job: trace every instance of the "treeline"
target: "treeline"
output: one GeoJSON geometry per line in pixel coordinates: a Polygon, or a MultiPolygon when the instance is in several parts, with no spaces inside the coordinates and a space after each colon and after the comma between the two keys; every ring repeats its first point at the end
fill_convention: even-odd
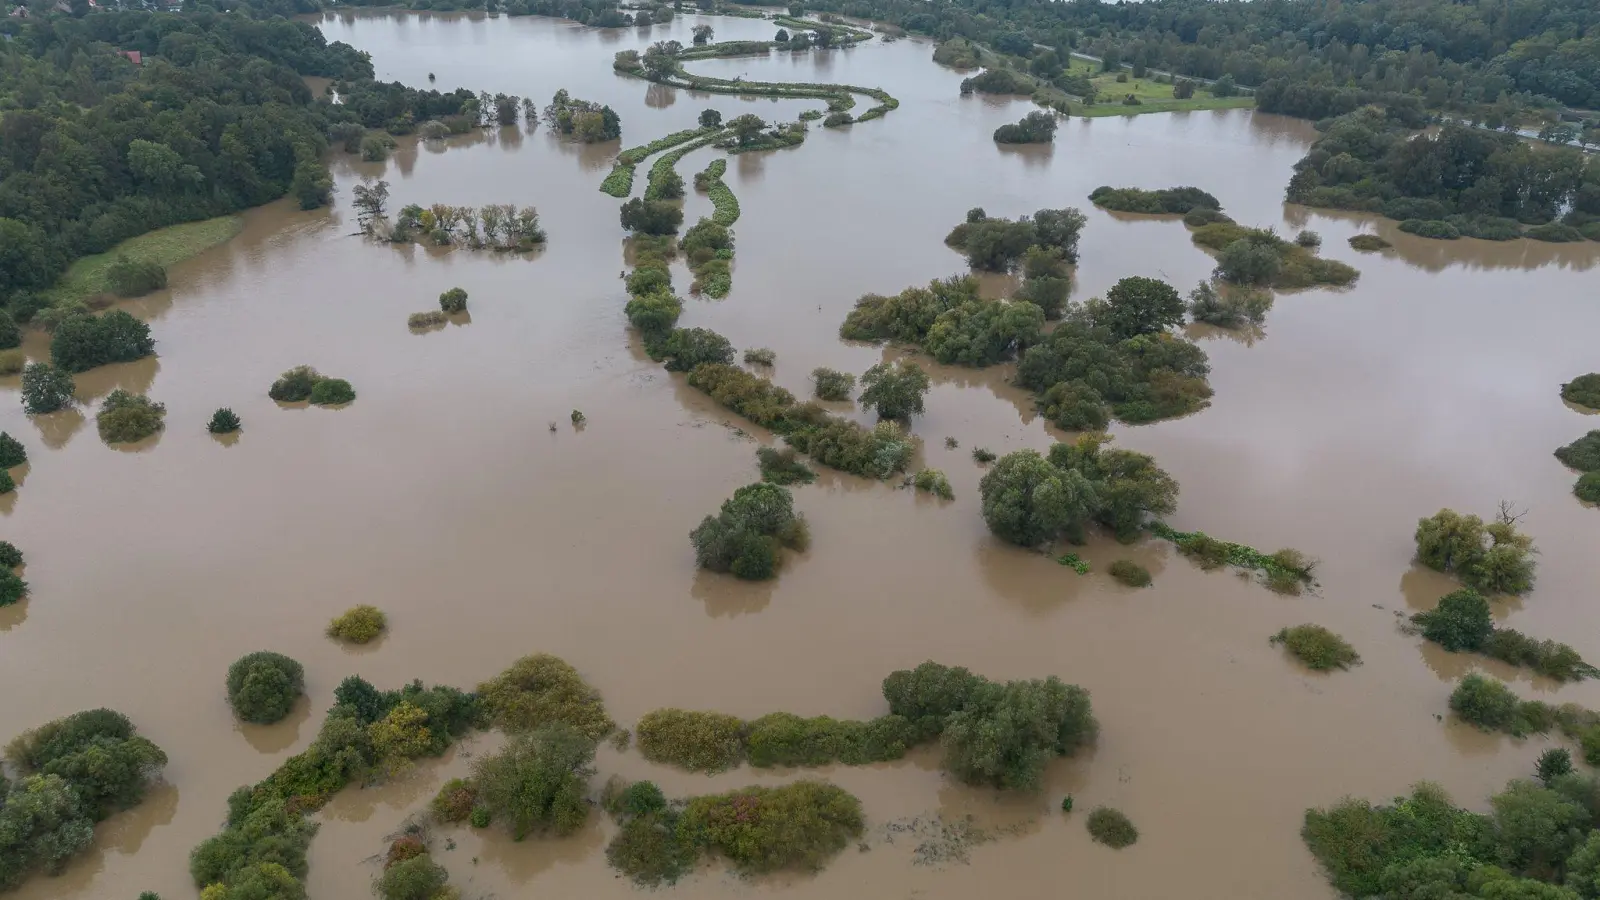
{"type": "Polygon", "coordinates": [[[1600,229],[1590,227],[1600,221],[1600,167],[1572,148],[1536,147],[1511,136],[1449,124],[1435,132],[1417,135],[1377,110],[1365,108],[1323,124],[1323,135],[1297,164],[1286,193],[1289,200],[1311,206],[1374,211],[1403,222],[1402,229],[1431,237],[1476,237],[1500,241],[1525,236],[1558,241],[1600,237],[1600,229]]]}
{"type": "Polygon", "coordinates": [[[245,3],[224,14],[205,7],[181,13],[107,11],[81,16],[41,14],[0,24],[0,119],[0,301],[24,322],[47,302],[40,296],[78,256],[104,252],[123,240],[161,226],[214,217],[294,194],[308,208],[327,202],[331,182],[321,157],[334,130],[359,143],[359,128],[380,127],[404,133],[410,123],[470,114],[475,125],[482,100],[465,91],[444,94],[373,82],[370,59],[341,42],[328,43],[314,26],[269,15],[305,11],[277,3],[261,9],[245,3]],[[302,76],[338,78],[342,104],[313,96],[302,76]],[[139,51],[144,57],[137,66],[118,51],[139,51]]]}
{"type": "Polygon", "coordinates": [[[1245,86],[1276,86],[1270,97],[1257,96],[1262,108],[1308,116],[1276,105],[1300,84],[1326,91],[1409,98],[1431,109],[1554,104],[1593,108],[1600,103],[1600,8],[1588,0],[1528,0],[1510,11],[1493,0],[1385,0],[1340,4],[1300,0],[1268,3],[1220,4],[1202,0],[1158,0],[1141,3],[1061,3],[1033,0],[998,5],[971,0],[932,5],[912,0],[817,0],[808,7],[890,22],[907,30],[944,39],[962,37],[1013,55],[1032,55],[1034,43],[1091,54],[1114,62],[1206,79],[1229,76],[1245,86]]]}

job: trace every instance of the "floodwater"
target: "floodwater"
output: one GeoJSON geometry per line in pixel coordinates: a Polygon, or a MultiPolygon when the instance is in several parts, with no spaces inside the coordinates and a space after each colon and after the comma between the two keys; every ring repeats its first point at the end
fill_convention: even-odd
{"type": "MultiPolygon", "coordinates": [[[[1599,658],[1600,513],[1578,503],[1552,450],[1600,423],[1561,403],[1557,385],[1595,367],[1597,245],[1428,243],[1359,217],[1284,207],[1281,190],[1313,135],[1307,123],[1241,111],[1065,121],[1051,147],[999,149],[989,133],[1031,109],[1027,102],[957,96],[961,74],[932,65],[929,44],[901,40],[826,54],[695,63],[707,74],[882,85],[903,103],[885,119],[841,130],[814,129],[803,147],[731,159],[727,180],[742,202],[733,290],[724,301],[690,300],[683,320],[777,352],[776,381],[799,393],[820,364],[858,372],[893,352],[838,341],[836,328],[857,297],[953,274],[963,263],[941,239],[972,205],[1004,217],[1072,204],[1088,213],[1075,297],[1091,297],[1126,275],[1157,275],[1187,289],[1213,266],[1177,220],[1107,215],[1086,203],[1096,185],[1201,185],[1243,223],[1320,231],[1326,253],[1362,270],[1353,289],[1282,294],[1260,334],[1200,333],[1213,364],[1211,408],[1183,420],[1115,430],[1118,444],[1151,453],[1183,484],[1175,523],[1269,549],[1292,545],[1322,559],[1317,593],[1285,598],[1227,572],[1203,573],[1161,543],[1088,546],[1089,577],[991,539],[979,515],[975,445],[1003,452],[1057,439],[1003,370],[939,369],[917,432],[926,464],[947,471],[958,498],[948,503],[829,471],[795,494],[815,540],[773,583],[752,586],[695,571],[686,533],[739,485],[755,479],[756,433],[647,360],[625,326],[618,202],[596,190],[618,146],[581,147],[514,127],[422,149],[407,140],[386,164],[335,158],[336,207],[307,213],[279,204],[249,212],[239,238],[173,270],[171,289],[128,305],[151,322],[160,357],[80,377],[84,411],[28,420],[8,392],[0,425],[26,442],[33,461],[0,507],[5,536],[26,551],[32,599],[0,614],[0,719],[8,735],[86,707],[120,708],[171,756],[165,787],[101,827],[96,848],[58,878],[34,878],[19,898],[190,897],[187,851],[219,827],[229,790],[262,777],[311,740],[338,680],[355,672],[387,687],[413,678],[470,687],[528,652],[554,652],[580,668],[624,726],[656,706],[868,717],[882,712],[881,677],[932,657],[1000,679],[1056,675],[1090,689],[1103,736],[1093,751],[1053,765],[1041,795],[1003,798],[946,781],[931,750],[896,764],[820,772],[861,796],[870,821],[865,853],[849,849],[820,874],[745,882],[711,866],[671,892],[698,897],[877,898],[1267,898],[1332,896],[1297,836],[1304,809],[1352,794],[1383,800],[1428,777],[1471,806],[1531,766],[1541,742],[1515,742],[1440,719],[1453,680],[1476,663],[1398,633],[1396,616],[1427,607],[1453,583],[1410,563],[1414,522],[1444,506],[1490,515],[1501,498],[1516,501],[1541,552],[1538,589],[1502,610],[1512,626],[1599,658]],[[529,257],[373,245],[352,234],[351,189],[363,176],[389,179],[393,203],[536,204],[551,240],[529,257]],[[284,651],[305,663],[310,696],[285,723],[266,728],[235,724],[221,690],[226,665],[257,648],[284,651]],[[130,451],[107,448],[90,422],[95,400],[117,386],[146,391],[169,408],[165,434],[130,451]],[[1346,635],[1366,660],[1352,672],[1310,675],[1266,643],[1278,628],[1312,620],[1346,635]],[[346,409],[280,409],[264,392],[278,372],[303,362],[352,381],[360,398],[346,409]],[[374,646],[348,651],[322,636],[328,619],[358,601],[386,609],[392,632],[374,646]],[[934,816],[984,826],[993,838],[938,866],[913,861],[934,816]],[[1102,802],[1123,808],[1141,829],[1138,845],[1117,853],[1088,841],[1082,815],[1102,802]],[[470,322],[416,336],[404,320],[456,284],[470,291],[470,322]],[[1120,556],[1149,566],[1155,587],[1127,590],[1099,573],[1120,556]],[[219,405],[243,416],[243,435],[224,443],[202,427],[219,405]],[[1395,249],[1359,255],[1345,241],[1362,228],[1385,234],[1395,249]],[[1068,791],[1080,813],[1056,811],[1068,791]]],[[[703,107],[787,119],[816,103],[696,95],[614,75],[611,53],[669,37],[686,41],[695,18],[644,30],[597,31],[554,20],[376,14],[323,19],[326,34],[371,52],[381,78],[547,97],[560,88],[618,109],[628,147],[690,125],[703,107]]],[[[437,855],[468,896],[630,897],[635,890],[604,865],[608,826],[598,817],[574,839],[518,843],[461,830],[439,835],[437,855]]],[[[388,786],[343,792],[322,814],[308,885],[313,898],[365,897],[386,835],[491,739],[482,737],[388,786]]],[[[708,780],[605,749],[600,772],[656,778],[674,795],[796,777],[744,769],[708,780]]],[[[1600,686],[1557,686],[1492,666],[1542,699],[1600,704],[1600,686]]],[[[715,17],[718,40],[768,37],[770,23],[715,17]]],[[[686,178],[714,157],[702,149],[679,164],[686,178]]],[[[711,207],[691,194],[690,221],[711,207]]]]}

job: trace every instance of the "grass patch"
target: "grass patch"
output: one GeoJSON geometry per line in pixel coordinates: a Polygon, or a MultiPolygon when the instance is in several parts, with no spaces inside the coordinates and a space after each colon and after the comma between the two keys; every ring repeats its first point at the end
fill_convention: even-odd
{"type": "Polygon", "coordinates": [[[1284,646],[1287,651],[1313,670],[1347,669],[1360,663],[1360,656],[1344,639],[1324,627],[1312,623],[1283,628],[1269,639],[1269,644],[1284,646]]]}
{"type": "Polygon", "coordinates": [[[712,221],[722,226],[731,226],[739,218],[741,210],[737,198],[723,180],[727,165],[726,158],[719,158],[712,161],[708,166],[695,180],[697,188],[703,186],[714,206],[712,221]]]}
{"type": "Polygon", "coordinates": [[[75,261],[57,283],[46,294],[51,306],[89,300],[100,295],[114,293],[108,274],[122,255],[135,262],[154,263],[166,268],[230,240],[242,230],[243,220],[240,216],[224,216],[207,220],[165,227],[125,240],[104,253],[83,257],[75,261]]]}
{"type": "Polygon", "coordinates": [[[1215,97],[1205,85],[1196,82],[1193,97],[1181,100],[1173,97],[1173,85],[1157,81],[1152,77],[1134,79],[1126,69],[1103,73],[1099,64],[1073,57],[1065,74],[1089,77],[1099,97],[1094,105],[1086,105],[1080,102],[1071,104],[1071,115],[1097,117],[1194,110],[1252,108],[1255,104],[1254,96],[1215,97]],[[1140,102],[1133,106],[1124,102],[1130,94],[1140,102]],[[1128,75],[1128,81],[1120,83],[1116,80],[1119,73],[1128,75]]]}

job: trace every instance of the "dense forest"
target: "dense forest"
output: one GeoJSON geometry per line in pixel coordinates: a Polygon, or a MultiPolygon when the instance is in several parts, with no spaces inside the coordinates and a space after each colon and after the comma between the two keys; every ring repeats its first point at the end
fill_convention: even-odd
{"type": "Polygon", "coordinates": [[[806,7],[883,20],[920,34],[973,39],[1010,54],[1029,55],[1034,43],[1075,50],[1132,65],[1210,79],[1228,75],[1242,85],[1272,88],[1257,96],[1263,109],[1317,118],[1349,111],[1364,102],[1409,97],[1428,107],[1470,110],[1496,104],[1506,108],[1560,104],[1581,108],[1600,108],[1600,5],[1588,0],[1367,0],[1339,3],[1310,0],[1254,0],[1245,3],[1208,0],[1156,0],[1134,3],[963,0],[933,5],[917,0],[811,0],[806,7]]]}
{"type": "Polygon", "coordinates": [[[373,82],[369,58],[343,43],[329,44],[315,28],[243,4],[225,13],[203,8],[183,13],[112,11],[0,19],[0,225],[0,301],[24,322],[45,302],[41,295],[78,256],[105,251],[125,239],[163,225],[214,217],[274,200],[292,191],[307,208],[326,202],[330,182],[321,157],[336,127],[378,126],[477,109],[479,101],[466,91],[444,94],[373,82]],[[338,78],[347,102],[337,105],[313,96],[302,76],[338,78]],[[138,51],[143,59],[137,65],[122,51],[138,51]]]}

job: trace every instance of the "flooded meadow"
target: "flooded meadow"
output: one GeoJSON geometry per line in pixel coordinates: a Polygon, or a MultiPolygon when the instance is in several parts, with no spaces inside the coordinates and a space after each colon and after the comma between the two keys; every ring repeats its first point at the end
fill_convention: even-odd
{"type": "MultiPolygon", "coordinates": [[[[1600,685],[1554,683],[1402,633],[1397,624],[1458,585],[1412,562],[1416,521],[1445,507],[1486,516],[1513,500],[1540,552],[1536,590],[1494,610],[1503,622],[1600,659],[1600,512],[1579,502],[1552,451],[1600,423],[1559,399],[1559,385],[1598,366],[1600,243],[1426,241],[1370,217],[1284,205],[1284,184],[1316,135],[1309,122],[1240,110],[1063,120],[1052,145],[1004,148],[990,134],[1034,108],[1028,100],[959,95],[963,74],[931,63],[932,44],[907,39],[828,52],[690,62],[697,75],[881,86],[901,102],[882,120],[812,131],[800,147],[730,156],[725,179],[742,206],[732,290],[725,299],[687,298],[683,321],[777,353],[772,380],[803,397],[816,366],[857,373],[904,351],[839,340],[838,326],[857,300],[966,270],[942,238],[973,206],[1006,218],[1071,205],[1088,215],[1071,297],[1083,301],[1131,274],[1162,278],[1186,292],[1216,265],[1177,218],[1109,214],[1086,200],[1096,186],[1203,187],[1241,224],[1322,234],[1323,254],[1361,270],[1351,288],[1279,293],[1263,328],[1247,333],[1190,327],[1212,362],[1210,407],[1183,419],[1112,429],[1117,445],[1151,454],[1182,486],[1172,525],[1263,548],[1296,547],[1320,559],[1317,590],[1285,597],[1227,571],[1203,572],[1164,541],[1089,542],[1089,576],[991,537],[979,512],[977,446],[999,453],[1061,441],[1005,365],[982,370],[934,365],[926,414],[913,419],[919,462],[949,475],[954,501],[828,470],[793,494],[813,539],[773,582],[749,583],[697,570],[687,533],[737,487],[756,480],[755,449],[775,441],[650,361],[623,314],[627,258],[616,199],[597,190],[618,151],[694,125],[703,108],[787,121],[819,101],[702,94],[614,74],[611,55],[714,25],[718,41],[771,39],[771,21],[685,16],[650,28],[594,29],[552,19],[374,13],[327,15],[321,31],[371,54],[379,79],[547,99],[559,89],[615,108],[623,140],[584,146],[520,124],[426,144],[408,136],[385,163],[334,153],[335,205],[304,213],[286,201],[246,212],[239,237],[172,269],[170,288],[124,305],[151,324],[158,356],[80,375],[81,411],[24,417],[14,377],[1,380],[0,427],[27,443],[31,460],[0,507],[4,536],[26,551],[30,599],[0,611],[0,716],[8,735],[84,708],[118,708],[170,756],[163,787],[100,827],[95,848],[58,877],[34,877],[17,898],[193,897],[187,853],[221,826],[228,795],[306,747],[347,674],[390,688],[415,679],[470,688],[528,653],[555,653],[578,668],[625,728],[656,707],[867,718],[884,713],[881,678],[930,658],[999,679],[1056,676],[1089,689],[1102,733],[1093,749],[1052,763],[1043,792],[1004,796],[947,779],[932,747],[895,763],[814,771],[863,799],[868,834],[820,873],[748,880],[709,865],[666,893],[794,898],[1236,898],[1333,897],[1298,834],[1304,811],[1351,794],[1383,801],[1428,778],[1474,809],[1509,778],[1529,773],[1543,742],[1484,734],[1446,715],[1453,680],[1477,666],[1544,700],[1600,705],[1600,685]],[[377,243],[359,235],[349,200],[363,178],[389,181],[391,204],[535,205],[550,240],[525,255],[377,243]],[[263,648],[303,662],[309,698],[277,726],[238,724],[221,687],[229,662],[263,648]],[[121,450],[99,441],[92,404],[119,386],[167,404],[165,433],[121,450]],[[1310,674],[1266,639],[1304,621],[1347,637],[1365,662],[1349,672],[1310,674]],[[352,382],[360,399],[344,409],[282,408],[265,394],[279,372],[304,363],[352,382]],[[1119,853],[1098,845],[1057,805],[1070,792],[1080,810],[1113,804],[1139,825],[1139,843],[1119,853]],[[327,620],[357,602],[385,609],[390,631],[376,643],[349,649],[323,636],[327,620]],[[470,292],[470,316],[421,335],[405,321],[454,285],[470,292]],[[1103,573],[1119,557],[1146,565],[1155,585],[1130,590],[1103,573]],[[205,420],[223,405],[244,419],[235,440],[206,434],[205,420]],[[1368,230],[1394,247],[1358,254],[1346,239],[1368,230]]],[[[444,829],[434,855],[466,897],[629,897],[637,890],[605,865],[610,823],[596,814],[576,837],[513,842],[500,830],[444,829]]],[[[494,741],[484,734],[380,787],[344,790],[319,815],[307,887],[312,898],[367,896],[389,834],[494,741]]],[[[601,747],[599,774],[655,779],[671,797],[808,775],[746,767],[708,778],[601,747]]],[[[707,146],[678,164],[686,179],[721,153],[707,146]]],[[[711,214],[710,200],[690,190],[685,221],[711,214]]],[[[47,357],[47,337],[32,333],[24,349],[47,357]]],[[[831,405],[869,425],[868,411],[831,405]]]]}

